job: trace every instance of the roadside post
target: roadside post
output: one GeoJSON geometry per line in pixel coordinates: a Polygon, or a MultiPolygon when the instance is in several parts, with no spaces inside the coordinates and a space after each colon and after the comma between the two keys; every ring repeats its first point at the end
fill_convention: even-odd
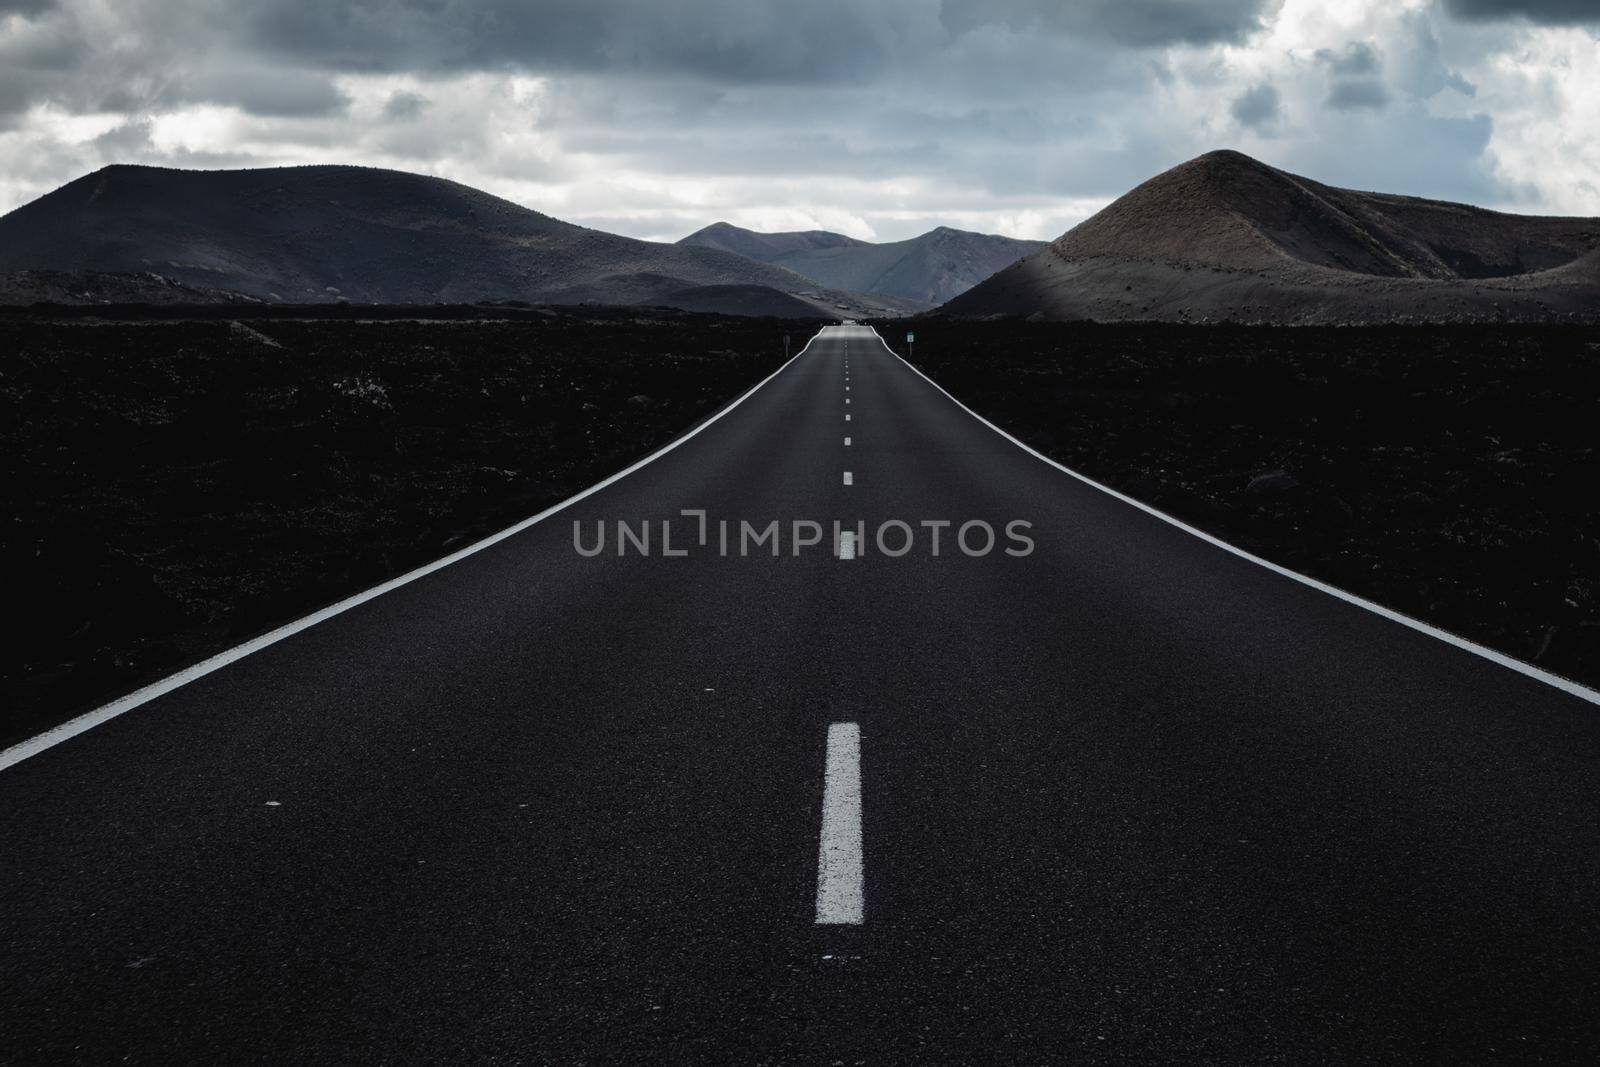
{"type": "Polygon", "coordinates": [[[786,361],[789,357],[789,353],[791,341],[791,334],[785,334],[783,339],[786,361]]]}
{"type": "Polygon", "coordinates": [[[906,334],[906,342],[908,346],[908,359],[914,358],[914,350],[915,332],[908,331],[906,334]]]}

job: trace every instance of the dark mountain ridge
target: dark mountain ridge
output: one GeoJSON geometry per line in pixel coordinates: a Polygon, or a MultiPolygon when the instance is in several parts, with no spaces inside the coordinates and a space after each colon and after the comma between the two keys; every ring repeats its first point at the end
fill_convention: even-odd
{"type": "Polygon", "coordinates": [[[93,172],[0,218],[0,271],[154,272],[200,290],[229,290],[266,300],[425,303],[512,299],[537,302],[580,288],[597,303],[623,303],[640,288],[625,281],[646,274],[660,279],[645,295],[657,297],[704,286],[766,287],[805,303],[818,314],[903,312],[914,305],[829,290],[793,272],[718,249],[645,242],[576,226],[447,179],[351,165],[203,171],[117,165],[93,172]]]}

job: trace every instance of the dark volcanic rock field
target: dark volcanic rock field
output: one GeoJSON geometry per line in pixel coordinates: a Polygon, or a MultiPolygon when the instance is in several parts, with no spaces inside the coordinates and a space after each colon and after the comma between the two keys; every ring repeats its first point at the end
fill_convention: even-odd
{"type": "Polygon", "coordinates": [[[1198,326],[1118,326],[926,322],[917,327],[916,363],[962,401],[1054,459],[1250,551],[1591,686],[1600,685],[1600,431],[1600,329],[1519,326],[1313,328],[1198,326]]]}
{"type": "Polygon", "coordinates": [[[582,489],[664,442],[780,365],[784,332],[807,336],[805,324],[667,313],[412,309],[431,320],[372,321],[372,309],[323,309],[277,309],[240,322],[237,309],[192,309],[210,322],[146,308],[131,322],[111,310],[5,313],[0,324],[0,440],[6,495],[0,553],[8,604],[23,625],[0,659],[0,746],[72,711],[109,699],[308,611],[442,555],[582,489]]]}

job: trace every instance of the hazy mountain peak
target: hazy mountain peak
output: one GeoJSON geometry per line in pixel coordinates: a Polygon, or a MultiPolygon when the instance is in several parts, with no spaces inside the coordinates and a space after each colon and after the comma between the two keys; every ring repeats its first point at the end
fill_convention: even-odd
{"type": "Polygon", "coordinates": [[[822,230],[780,232],[758,232],[719,221],[680,239],[679,245],[717,248],[764,262],[775,262],[778,257],[794,251],[848,247],[864,243],[844,235],[822,230]]]}
{"type": "Polygon", "coordinates": [[[762,233],[717,222],[680,240],[679,244],[719,248],[793,270],[820,283],[859,292],[877,293],[935,304],[960,293],[1045,243],[967,232],[942,225],[910,240],[884,243],[867,242],[826,231],[762,233]]]}

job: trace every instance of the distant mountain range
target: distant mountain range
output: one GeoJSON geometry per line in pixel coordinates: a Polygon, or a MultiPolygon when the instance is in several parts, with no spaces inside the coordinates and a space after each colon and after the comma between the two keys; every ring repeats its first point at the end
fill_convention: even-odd
{"type": "Polygon", "coordinates": [[[508,299],[550,303],[652,304],[749,313],[746,309],[818,316],[893,314],[923,309],[928,302],[844,292],[778,266],[714,248],[639,241],[570,224],[446,179],[372,168],[335,165],[200,172],[117,164],[87,175],[0,218],[0,288],[0,301],[31,293],[150,292],[166,301],[186,288],[288,302],[438,303],[508,299]],[[61,273],[94,281],[94,285],[61,285],[61,273]],[[115,284],[114,275],[142,275],[115,284]]]}
{"type": "Polygon", "coordinates": [[[940,227],[911,240],[877,244],[830,232],[759,233],[719,222],[671,244],[636,240],[573,225],[446,179],[372,168],[329,166],[200,172],[122,165],[104,167],[0,218],[0,303],[205,302],[240,300],[414,304],[495,301],[656,305],[722,313],[834,318],[902,315],[939,308],[949,315],[1059,319],[1329,323],[1492,321],[1600,321],[1600,219],[1518,216],[1452,203],[1330,187],[1228,150],[1205,154],[1145,182],[1049,245],[940,227]]]}
{"type": "Polygon", "coordinates": [[[792,270],[822,285],[858,292],[881,294],[929,304],[941,304],[1045,245],[1041,242],[939,227],[913,239],[887,243],[873,243],[826,231],[760,233],[719,221],[678,241],[679,246],[717,249],[792,270]]]}
{"type": "Polygon", "coordinates": [[[1266,165],[1236,151],[1217,151],[1198,157],[1145,182],[1049,245],[945,304],[943,313],[968,316],[1007,315],[1059,319],[1340,323],[1484,321],[1589,321],[1600,317],[1600,219],[1520,216],[1446,202],[1334,188],[1266,165]]]}

